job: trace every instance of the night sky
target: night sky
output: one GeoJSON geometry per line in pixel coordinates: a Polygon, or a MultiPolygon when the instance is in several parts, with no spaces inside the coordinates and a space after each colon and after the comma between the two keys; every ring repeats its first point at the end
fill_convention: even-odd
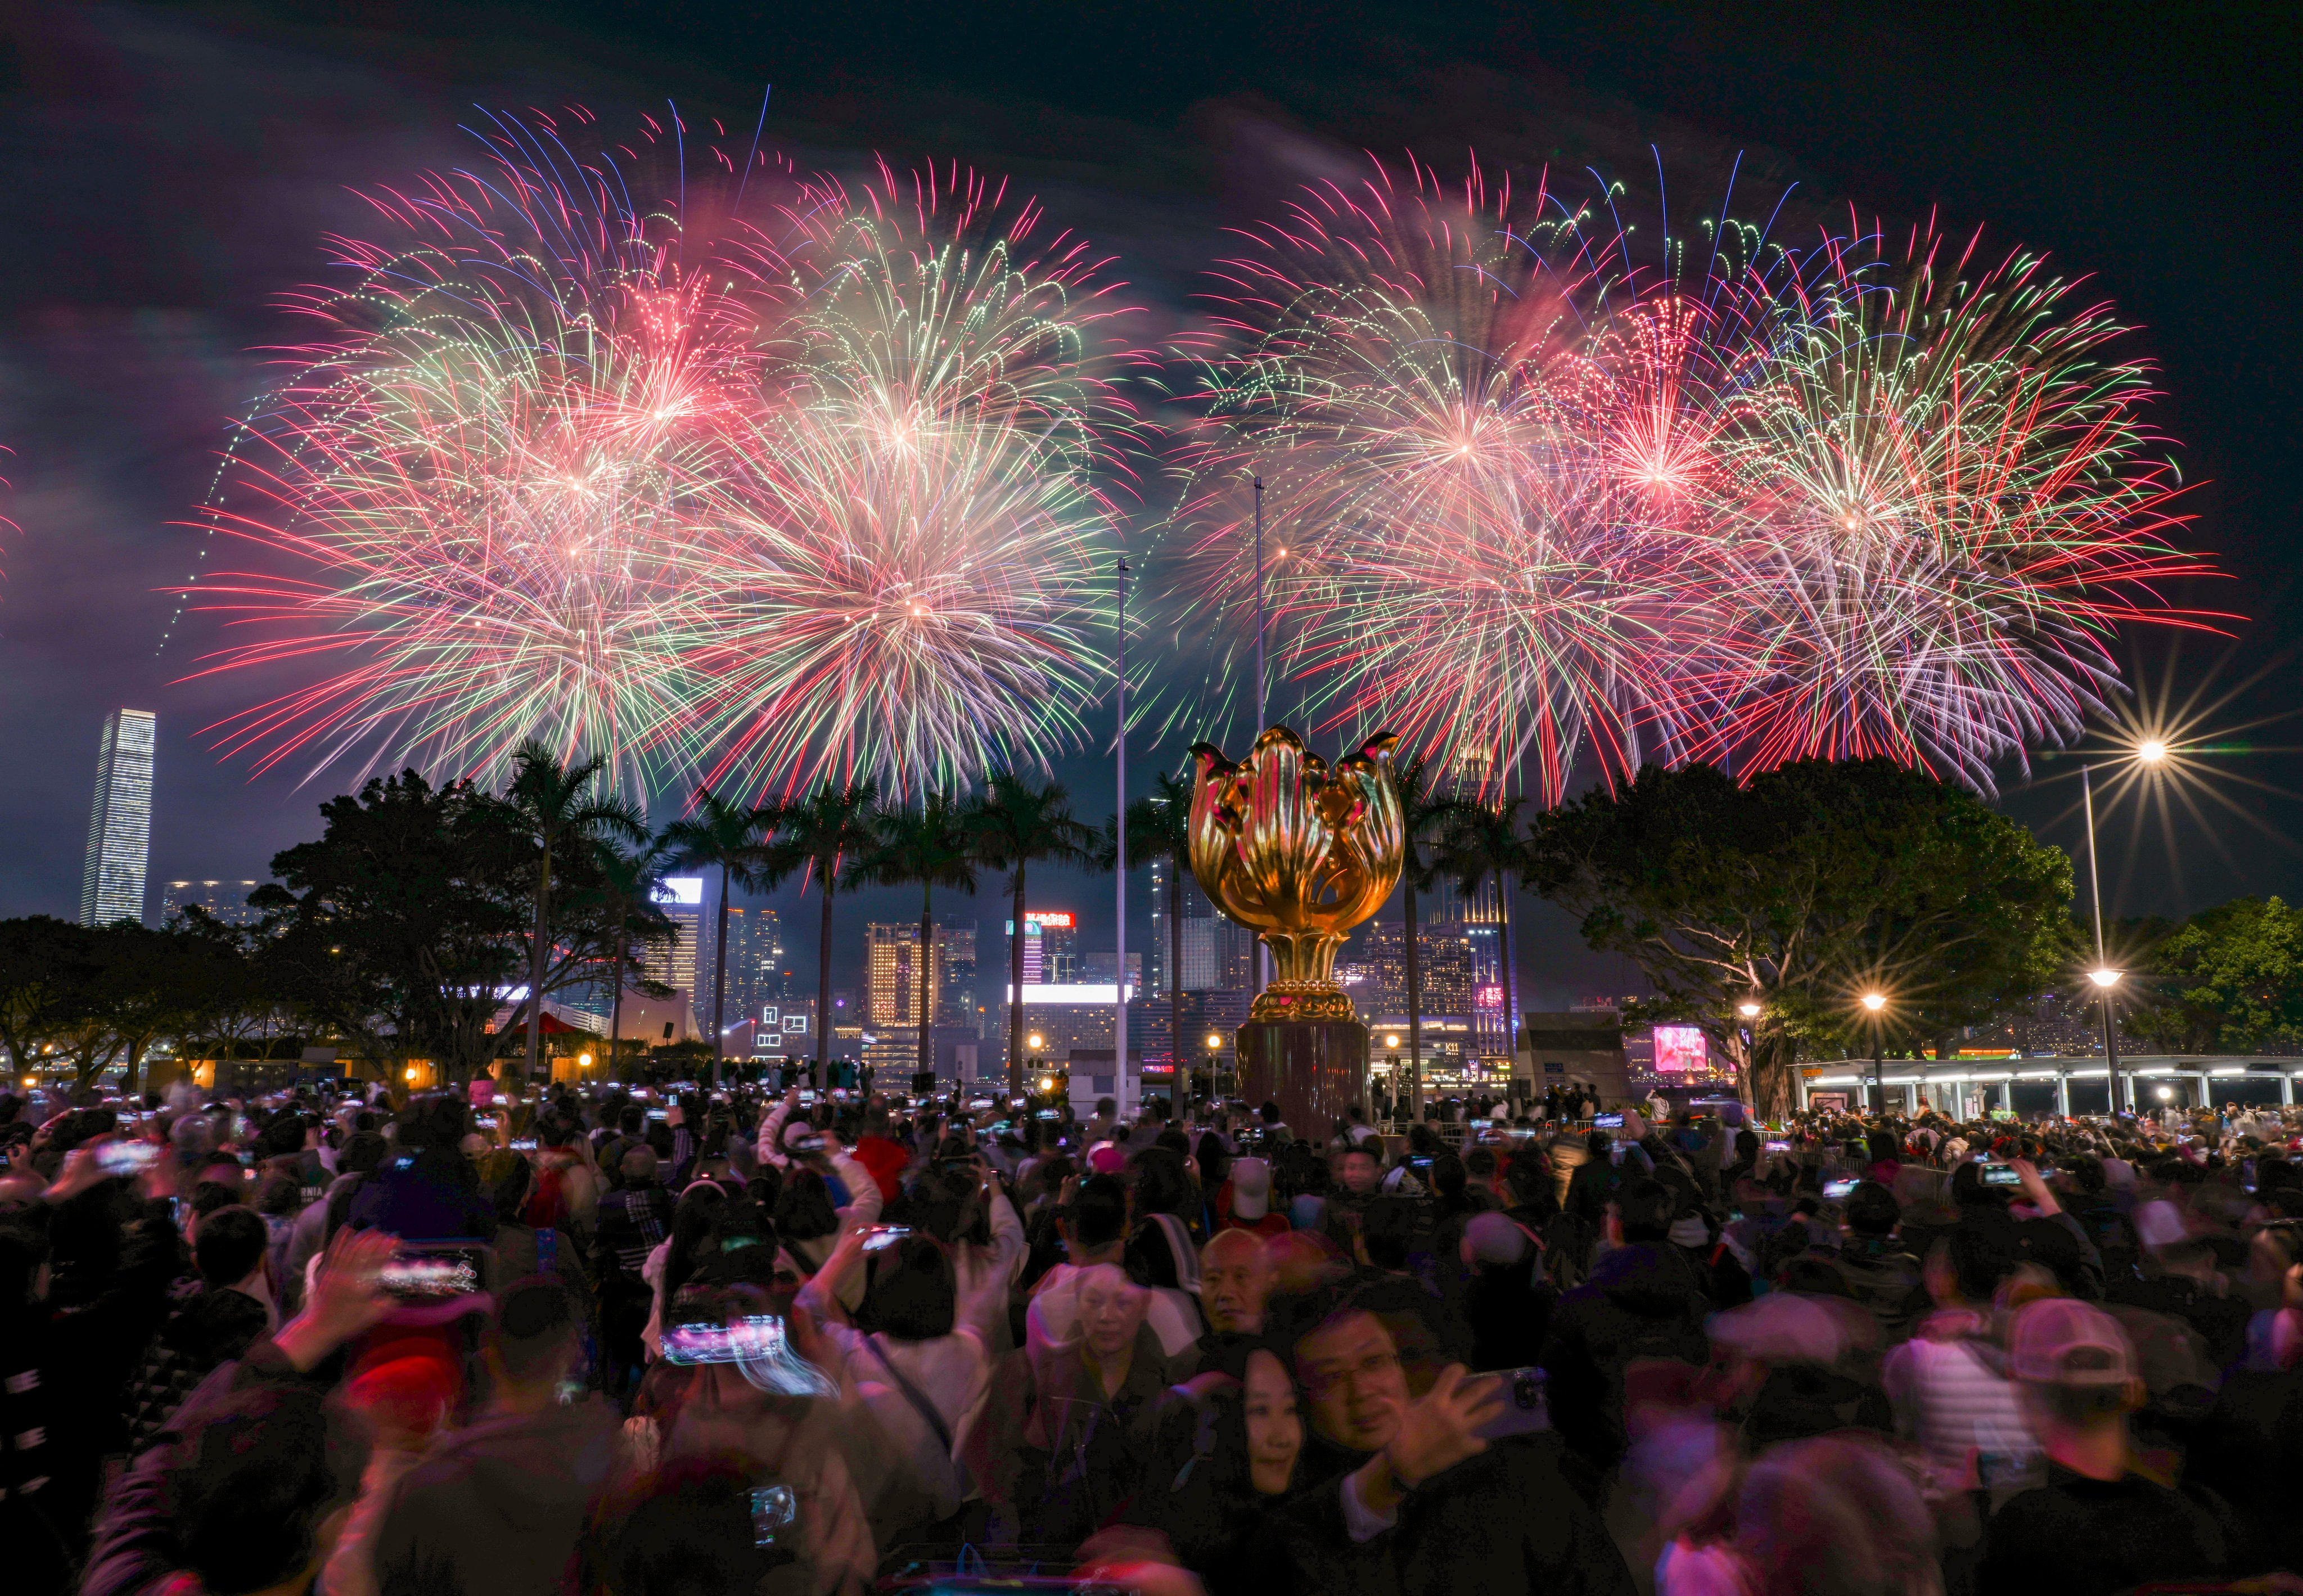
{"type": "MultiPolygon", "coordinates": [[[[2250,820],[2204,800],[2208,823],[2107,823],[2106,891],[2116,912],[2181,913],[2240,892],[2303,892],[2303,720],[2297,720],[2296,503],[2303,486],[2303,350],[2291,257],[2303,198],[2295,167],[2303,13],[2288,6],[1299,4],[338,4],[10,6],[0,21],[0,183],[14,244],[0,259],[0,426],[14,534],[0,534],[0,915],[75,912],[99,721],[114,705],[156,709],[162,730],[151,875],[259,875],[274,850],[316,832],[316,806],[342,782],[221,763],[198,730],[251,700],[248,682],[180,682],[216,635],[161,590],[190,570],[200,538],[183,524],[209,489],[228,421],[265,384],[264,347],[291,335],[278,298],[319,271],[323,234],[362,226],[357,194],[470,156],[471,106],[588,106],[612,128],[672,98],[686,114],[748,125],[772,83],[766,140],[807,165],[854,168],[876,151],[1007,172],[1117,256],[1153,334],[1177,325],[1224,228],[1266,211],[1295,184],[1371,150],[1459,169],[1467,150],[1523,173],[1589,167],[1652,194],[1658,164],[1674,202],[1700,209],[1742,155],[1741,184],[1902,224],[1938,212],[1945,231],[2043,250],[2117,303],[2168,392],[2154,419],[2179,442],[2195,546],[2229,575],[2171,598],[2233,613],[2227,635],[2126,646],[2151,696],[2220,702],[2208,730],[2247,726],[2225,789],[2250,820]]],[[[1621,984],[1620,973],[1580,953],[1568,927],[1531,905],[1529,1006],[1621,984]]],[[[2005,807],[2068,848],[2079,844],[2069,758],[2005,772],[2005,807]]],[[[1109,945],[1109,882],[1055,878],[1034,900],[1079,909],[1109,945]]],[[[859,963],[862,920],[903,916],[908,894],[843,904],[842,980],[859,963]]],[[[1059,767],[1095,819],[1112,809],[1109,771],[1076,757],[1059,767]]],[[[1171,751],[1137,747],[1139,782],[1171,751]]]]}

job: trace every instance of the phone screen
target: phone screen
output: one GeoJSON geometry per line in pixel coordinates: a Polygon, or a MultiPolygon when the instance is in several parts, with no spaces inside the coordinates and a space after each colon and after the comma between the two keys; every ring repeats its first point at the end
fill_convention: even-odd
{"type": "Polygon", "coordinates": [[[1854,1179],[1841,1179],[1825,1182],[1821,1189],[1823,1197],[1828,1201],[1843,1201],[1861,1183],[1854,1179]]]}
{"type": "Polygon", "coordinates": [[[1622,1113],[1594,1116],[1592,1122],[1594,1127],[1599,1129],[1621,1129],[1624,1125],[1624,1117],[1622,1113]]]}
{"type": "Polygon", "coordinates": [[[139,1173],[148,1169],[157,1161],[161,1150],[154,1144],[140,1142],[111,1142],[99,1146],[96,1151],[96,1161],[99,1170],[108,1176],[120,1176],[139,1173]]]}
{"type": "Polygon", "coordinates": [[[1501,1412],[1480,1428],[1479,1434],[1490,1440],[1548,1431],[1549,1427],[1544,1372],[1540,1368],[1527,1367],[1497,1372],[1494,1377],[1502,1381],[1505,1404],[1501,1412]]]}
{"type": "Polygon", "coordinates": [[[1979,1177],[1982,1185],[1996,1186],[2016,1186],[2021,1184],[2022,1175],[2010,1163],[1992,1161],[1982,1163],[1979,1177]]]}
{"type": "Polygon", "coordinates": [[[481,1266],[477,1252],[460,1250],[400,1254],[394,1256],[379,1271],[378,1284],[387,1292],[404,1300],[424,1301],[474,1294],[481,1289],[481,1266]]]}

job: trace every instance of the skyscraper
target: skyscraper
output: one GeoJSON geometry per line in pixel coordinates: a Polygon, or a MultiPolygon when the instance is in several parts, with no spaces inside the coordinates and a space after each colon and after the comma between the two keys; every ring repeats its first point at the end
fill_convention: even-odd
{"type": "MultiPolygon", "coordinates": [[[[901,1027],[905,1038],[916,1045],[920,1005],[919,928],[915,924],[873,924],[866,925],[869,975],[867,1024],[875,1029],[901,1027]]],[[[931,998],[941,992],[945,948],[940,936],[932,942],[928,973],[931,998]]],[[[930,1015],[930,1024],[941,1016],[930,1015]]]]}
{"type": "Polygon", "coordinates": [[[153,712],[122,708],[107,714],[103,729],[84,871],[80,920],[84,925],[107,925],[124,918],[140,923],[144,915],[156,722],[153,712]]]}
{"type": "Polygon", "coordinates": [[[238,926],[254,925],[262,918],[258,912],[248,907],[247,897],[261,883],[254,880],[173,880],[164,885],[162,912],[164,921],[196,905],[222,925],[238,926]]]}
{"type": "Polygon", "coordinates": [[[759,1021],[766,1006],[780,1004],[785,996],[781,976],[784,955],[778,913],[772,908],[730,904],[728,910],[728,942],[726,966],[726,1009],[731,1024],[738,1018],[759,1021]]]}
{"type": "MultiPolygon", "coordinates": [[[[645,976],[688,993],[693,1001],[697,996],[698,955],[704,931],[704,882],[701,877],[665,877],[656,894],[656,905],[675,927],[676,938],[669,946],[657,945],[649,949],[641,970],[645,976]]],[[[699,1023],[710,1025],[707,993],[699,1023]]]]}

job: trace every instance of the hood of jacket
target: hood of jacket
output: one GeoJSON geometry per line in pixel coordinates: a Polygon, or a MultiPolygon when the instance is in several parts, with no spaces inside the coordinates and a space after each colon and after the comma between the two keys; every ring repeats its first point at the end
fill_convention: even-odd
{"type": "Polygon", "coordinates": [[[196,1281],[179,1288],[173,1296],[171,1310],[158,1334],[163,1346],[201,1366],[210,1366],[240,1356],[249,1347],[269,1332],[269,1312],[262,1300],[228,1287],[216,1287],[196,1281]]]}
{"type": "Polygon", "coordinates": [[[1596,1293],[1624,1311],[1647,1317],[1667,1316],[1689,1311],[1692,1302],[1702,1295],[1692,1264],[1683,1249],[1667,1243],[1623,1245],[1599,1258],[1582,1290],[1596,1293]]]}
{"type": "Polygon", "coordinates": [[[441,1471],[452,1471],[455,1496],[465,1514],[514,1533],[536,1533],[566,1523],[570,1513],[580,1513],[603,1486],[613,1461],[617,1421],[605,1404],[595,1397],[534,1414],[485,1418],[446,1439],[420,1466],[421,1475],[436,1478],[441,1471]]]}

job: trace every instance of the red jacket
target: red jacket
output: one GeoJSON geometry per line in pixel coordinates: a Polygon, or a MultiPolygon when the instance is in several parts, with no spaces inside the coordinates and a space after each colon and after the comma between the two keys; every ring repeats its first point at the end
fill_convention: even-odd
{"type": "Polygon", "coordinates": [[[900,1178],[910,1162],[910,1155],[900,1144],[888,1138],[868,1136],[858,1138],[851,1154],[872,1176],[885,1201],[892,1202],[900,1195],[900,1178]]]}

